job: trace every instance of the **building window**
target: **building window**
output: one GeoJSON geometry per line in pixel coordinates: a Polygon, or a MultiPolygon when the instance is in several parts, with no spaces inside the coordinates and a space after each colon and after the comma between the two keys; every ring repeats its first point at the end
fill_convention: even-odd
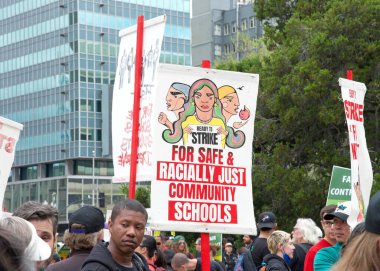
{"type": "Polygon", "coordinates": [[[247,19],[243,19],[241,22],[241,30],[244,30],[242,31],[247,30],[247,19]]]}
{"type": "Polygon", "coordinates": [[[255,18],[254,17],[250,17],[250,28],[254,28],[255,26],[255,18]]]}
{"type": "Polygon", "coordinates": [[[224,50],[225,54],[230,54],[231,52],[231,45],[229,44],[225,44],[224,46],[224,50]]]}
{"type": "Polygon", "coordinates": [[[63,176],[65,175],[65,166],[64,162],[58,162],[60,163],[55,163],[47,164],[46,167],[46,177],[50,177],[63,176]]]}
{"type": "Polygon", "coordinates": [[[221,25],[219,24],[215,24],[214,29],[214,35],[219,36],[221,36],[221,25]]]}
{"type": "Polygon", "coordinates": [[[224,27],[224,35],[229,35],[230,33],[230,25],[229,24],[225,24],[224,27]]]}
{"type": "Polygon", "coordinates": [[[37,179],[37,166],[30,166],[28,167],[24,167],[20,168],[20,180],[24,180],[37,179]]]}
{"type": "Polygon", "coordinates": [[[234,33],[236,32],[236,22],[232,22],[232,25],[231,32],[234,33]]]}
{"type": "Polygon", "coordinates": [[[215,45],[214,50],[215,48],[215,54],[216,56],[220,56],[221,54],[221,46],[219,45],[215,45]]]}

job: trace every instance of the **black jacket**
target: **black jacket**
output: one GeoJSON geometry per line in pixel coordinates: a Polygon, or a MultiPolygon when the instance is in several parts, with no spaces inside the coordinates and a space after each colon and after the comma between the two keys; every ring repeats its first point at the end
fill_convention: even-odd
{"type": "Polygon", "coordinates": [[[273,254],[269,254],[264,257],[263,261],[266,265],[266,271],[291,271],[290,267],[287,265],[283,258],[282,258],[277,255],[273,254]]]}
{"type": "MultiPolygon", "coordinates": [[[[100,242],[93,248],[90,254],[83,264],[81,271],[116,271],[120,270],[118,264],[114,261],[110,252],[107,248],[109,243],[100,242]]],[[[149,271],[147,263],[144,257],[140,253],[135,252],[132,257],[132,263],[138,271],[149,271]]]]}

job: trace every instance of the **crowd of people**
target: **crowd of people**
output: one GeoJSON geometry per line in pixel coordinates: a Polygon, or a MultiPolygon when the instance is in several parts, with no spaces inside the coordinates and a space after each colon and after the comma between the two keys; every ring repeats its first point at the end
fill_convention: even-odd
{"type": "MultiPolygon", "coordinates": [[[[185,271],[202,271],[201,246],[201,238],[195,239],[195,254],[191,253],[185,237],[180,234],[171,239],[164,235],[153,236],[145,234],[148,215],[146,209],[137,200],[128,199],[115,203],[108,225],[111,240],[104,242],[103,230],[106,222],[101,210],[92,206],[84,206],[70,215],[68,228],[65,232],[63,238],[65,245],[70,248],[70,256],[62,261],[56,260],[55,245],[57,239],[58,211],[52,206],[35,202],[28,202],[20,206],[13,214],[2,213],[0,221],[0,270],[11,271],[59,271],[63,270],[104,271],[118,270],[123,271],[185,271]]],[[[291,233],[280,230],[276,217],[272,212],[264,212],[259,215],[257,222],[259,232],[257,236],[243,235],[244,246],[237,248],[231,239],[223,240],[222,247],[210,244],[210,271],[217,271],[328,271],[352,271],[357,270],[376,271],[380,270],[380,190],[371,199],[368,206],[365,221],[356,225],[351,223],[349,202],[323,207],[320,212],[320,222],[323,233],[311,218],[298,218],[291,233]],[[223,251],[221,260],[216,260],[215,257],[219,249],[223,251]]]]}

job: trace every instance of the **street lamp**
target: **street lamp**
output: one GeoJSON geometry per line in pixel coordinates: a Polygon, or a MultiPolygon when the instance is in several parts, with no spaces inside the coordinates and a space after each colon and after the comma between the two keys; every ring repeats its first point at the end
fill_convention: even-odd
{"type": "Polygon", "coordinates": [[[94,189],[95,179],[95,150],[93,150],[92,153],[92,205],[95,206],[95,193],[94,189]]]}
{"type": "Polygon", "coordinates": [[[240,4],[239,0],[237,0],[236,3],[236,44],[235,48],[236,52],[236,58],[238,62],[239,60],[239,53],[238,49],[239,45],[239,36],[238,38],[239,34],[239,4],[240,4]]]}

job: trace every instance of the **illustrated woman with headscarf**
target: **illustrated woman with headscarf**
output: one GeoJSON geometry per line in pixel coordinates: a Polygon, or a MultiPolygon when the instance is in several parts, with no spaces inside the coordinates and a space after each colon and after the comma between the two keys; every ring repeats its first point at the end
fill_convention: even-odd
{"type": "MultiPolygon", "coordinates": [[[[167,109],[168,111],[172,111],[175,115],[176,116],[176,120],[179,119],[179,114],[183,112],[185,110],[185,106],[184,106],[188,101],[188,97],[190,86],[182,83],[176,82],[174,82],[170,87],[167,93],[166,100],[167,109]]],[[[166,114],[162,112],[160,112],[158,119],[159,123],[163,124],[164,125],[172,131],[173,131],[173,124],[168,118],[166,114]]]]}
{"type": "Polygon", "coordinates": [[[213,126],[217,127],[216,131],[221,137],[221,147],[224,147],[226,143],[229,148],[239,148],[244,144],[245,136],[243,132],[241,131],[234,132],[232,128],[226,125],[219,99],[216,85],[210,79],[200,79],[195,81],[190,88],[189,95],[189,101],[185,109],[186,110],[179,115],[180,117],[173,125],[173,132],[169,128],[163,132],[163,139],[169,143],[177,143],[182,138],[185,145],[188,143],[189,135],[194,132],[193,129],[194,125],[213,126]]]}

